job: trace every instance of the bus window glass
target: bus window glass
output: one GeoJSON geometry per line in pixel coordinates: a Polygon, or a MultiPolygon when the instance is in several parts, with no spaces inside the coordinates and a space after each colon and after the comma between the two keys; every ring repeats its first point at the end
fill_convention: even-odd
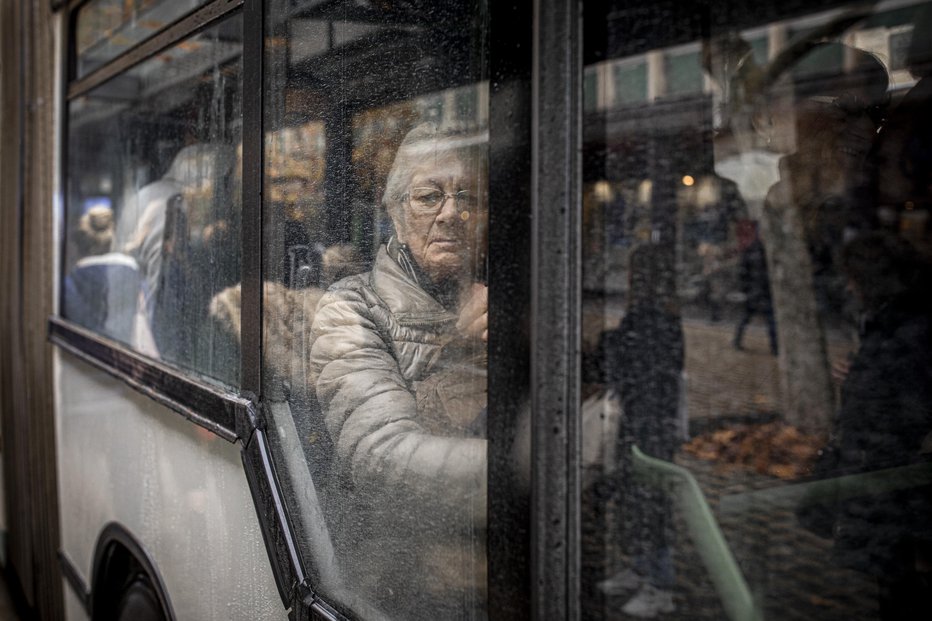
{"type": "Polygon", "coordinates": [[[192,37],[69,103],[66,250],[61,308],[63,317],[148,355],[234,386],[238,382],[239,364],[235,346],[239,335],[239,300],[225,300],[224,306],[210,306],[213,295],[239,280],[242,94],[242,19],[239,15],[192,37]]]}
{"type": "Polygon", "coordinates": [[[488,111],[485,9],[481,2],[383,4],[278,2],[271,1],[267,26],[264,204],[264,380],[273,449],[315,589],[344,612],[366,618],[428,619],[485,617],[486,441],[485,437],[487,310],[486,259],[488,111]]]}
{"type": "Polygon", "coordinates": [[[137,44],[147,39],[203,3],[207,0],[92,0],[78,10],[75,25],[75,49],[77,78],[81,78],[137,44]]]}
{"type": "Polygon", "coordinates": [[[582,604],[583,618],[784,619],[920,619],[932,610],[932,319],[930,256],[932,56],[932,4],[915,0],[861,4],[832,2],[689,3],[604,1],[586,4],[585,72],[599,81],[588,90],[616,96],[588,99],[583,119],[583,317],[582,604]],[[632,78],[632,67],[643,67],[643,84],[632,78]]]}

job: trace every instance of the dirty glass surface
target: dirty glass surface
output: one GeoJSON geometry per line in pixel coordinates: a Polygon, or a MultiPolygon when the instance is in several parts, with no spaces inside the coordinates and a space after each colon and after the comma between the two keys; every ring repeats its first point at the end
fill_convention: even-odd
{"type": "Polygon", "coordinates": [[[199,33],[68,103],[68,145],[66,246],[61,308],[62,316],[147,355],[232,385],[238,384],[239,299],[225,301],[224,305],[210,306],[214,294],[239,280],[242,95],[242,19],[238,16],[199,33]]]}
{"type": "Polygon", "coordinates": [[[864,3],[817,2],[605,2],[585,3],[583,195],[583,452],[582,525],[583,617],[589,619],[928,619],[932,613],[932,326],[929,271],[932,152],[932,4],[912,0],[864,3]]]}
{"type": "MultiPolygon", "coordinates": [[[[403,619],[484,618],[486,595],[486,260],[488,109],[485,9],[483,2],[300,3],[277,0],[269,3],[265,62],[264,281],[264,386],[271,429],[269,436],[312,585],[328,603],[355,617],[403,619]]],[[[238,295],[234,287],[221,295],[238,295]]]]}
{"type": "Polygon", "coordinates": [[[92,0],[79,9],[75,21],[75,37],[76,77],[80,78],[155,34],[200,5],[205,4],[208,0],[92,0]]]}

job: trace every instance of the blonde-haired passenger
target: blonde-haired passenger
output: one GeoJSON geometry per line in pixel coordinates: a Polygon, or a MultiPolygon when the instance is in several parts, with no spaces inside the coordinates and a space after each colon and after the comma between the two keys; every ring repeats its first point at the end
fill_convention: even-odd
{"type": "Polygon", "coordinates": [[[62,301],[63,315],[68,319],[82,326],[124,343],[133,345],[135,318],[141,290],[141,283],[136,262],[126,254],[110,251],[113,242],[114,228],[113,212],[109,207],[98,205],[89,208],[79,219],[77,227],[72,236],[78,257],[65,279],[62,301]]]}

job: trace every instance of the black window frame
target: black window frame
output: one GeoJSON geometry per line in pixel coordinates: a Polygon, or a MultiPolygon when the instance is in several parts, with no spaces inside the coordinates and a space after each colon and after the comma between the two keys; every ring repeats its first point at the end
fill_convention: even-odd
{"type": "MultiPolygon", "coordinates": [[[[490,304],[488,453],[489,467],[488,573],[490,618],[570,619],[579,617],[579,467],[580,212],[582,92],[581,0],[524,0],[514,3],[490,3],[490,157],[507,165],[490,167],[490,304]],[[516,478],[494,474],[514,470],[514,445],[521,411],[530,412],[530,491],[525,494],[516,478]]],[[[218,388],[55,315],[48,319],[48,340],[239,447],[278,590],[292,619],[344,619],[308,583],[304,553],[296,544],[266,434],[262,405],[262,190],[264,174],[263,87],[265,4],[262,0],[211,0],[81,78],[75,79],[74,31],[76,13],[88,0],[50,0],[64,15],[60,109],[66,113],[70,101],[187,37],[241,11],[243,15],[242,333],[240,390],[218,388]]],[[[68,113],[59,126],[59,171],[67,179],[68,113]]],[[[63,232],[68,204],[63,200],[57,224],[63,232]]],[[[58,270],[63,274],[64,252],[58,270]]]]}
{"type": "MultiPolygon", "coordinates": [[[[198,379],[181,370],[143,356],[124,345],[85,329],[57,314],[49,319],[49,337],[52,342],[73,352],[78,351],[82,357],[182,414],[190,413],[209,404],[223,404],[223,408],[202,409],[198,416],[189,418],[230,441],[248,440],[249,418],[255,418],[255,393],[245,387],[239,392],[223,389],[198,379]]],[[[247,0],[214,0],[183,16],[157,33],[78,80],[74,79],[73,35],[76,13],[88,0],[80,0],[65,8],[66,38],[63,46],[62,98],[60,105],[63,112],[60,139],[59,168],[64,180],[68,173],[68,105],[74,99],[83,95],[117,75],[132,68],[182,40],[224,20],[243,8],[247,0]]],[[[64,233],[68,210],[67,200],[62,199],[63,208],[59,216],[59,229],[64,233]]],[[[65,252],[60,252],[58,269],[60,275],[65,273],[65,252]]],[[[244,84],[244,128],[249,96],[244,84]]]]}
{"type": "MultiPolygon", "coordinates": [[[[80,79],[75,79],[74,31],[77,11],[90,0],[75,0],[63,8],[65,29],[61,61],[61,110],[66,113],[70,101],[188,37],[240,12],[244,15],[243,68],[243,134],[244,139],[242,269],[243,313],[241,372],[242,382],[239,390],[218,387],[197,379],[184,371],[141,355],[128,347],[83,328],[57,314],[48,319],[48,338],[53,344],[122,381],[138,391],[231,443],[238,444],[279,593],[287,610],[302,600],[298,587],[304,583],[303,572],[268,452],[259,400],[261,350],[261,228],[254,229],[250,223],[261,225],[261,77],[263,34],[260,28],[246,24],[261,24],[262,0],[213,0],[192,11],[80,79]]],[[[64,112],[60,126],[59,169],[64,180],[68,175],[68,115],[64,112]]],[[[321,602],[308,602],[322,619],[341,618],[321,602]]],[[[68,207],[66,200],[58,218],[59,230],[64,231],[68,207]]],[[[64,251],[57,270],[64,274],[64,251]]],[[[62,562],[62,571],[69,574],[68,563],[62,562]]]]}
{"type": "Polygon", "coordinates": [[[531,508],[532,539],[531,560],[532,592],[531,611],[534,619],[578,619],[580,615],[581,490],[580,485],[581,429],[581,388],[582,212],[581,208],[583,91],[582,2],[575,0],[535,0],[532,91],[532,157],[531,208],[534,227],[531,233],[531,386],[533,421],[532,429],[531,508]]]}

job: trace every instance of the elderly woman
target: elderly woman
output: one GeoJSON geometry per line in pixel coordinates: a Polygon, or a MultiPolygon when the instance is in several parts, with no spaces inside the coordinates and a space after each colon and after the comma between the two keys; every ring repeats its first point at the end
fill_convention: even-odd
{"type": "Polygon", "coordinates": [[[485,371],[485,341],[487,337],[487,288],[480,280],[485,222],[485,152],[480,137],[450,134],[426,123],[412,130],[400,146],[387,180],[383,201],[396,233],[378,252],[370,272],[349,277],[334,284],[319,303],[312,330],[311,379],[336,451],[330,485],[340,487],[339,497],[352,499],[330,510],[336,546],[347,575],[389,613],[407,618],[444,618],[443,610],[462,611],[464,598],[482,608],[485,564],[484,537],[486,508],[485,371]]]}

